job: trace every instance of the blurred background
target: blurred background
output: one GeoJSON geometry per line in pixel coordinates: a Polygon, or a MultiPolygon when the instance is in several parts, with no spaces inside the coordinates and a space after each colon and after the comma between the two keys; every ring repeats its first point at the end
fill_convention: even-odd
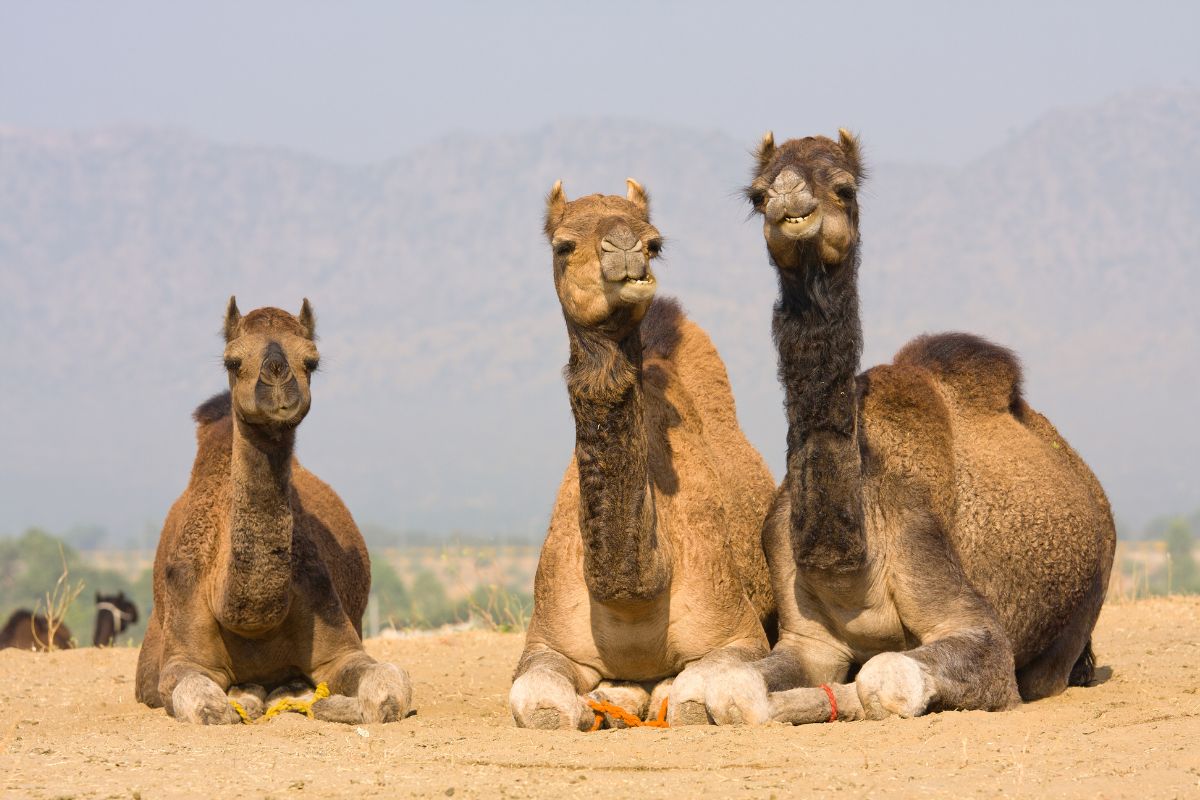
{"type": "Polygon", "coordinates": [[[574,442],[561,371],[567,346],[541,229],[542,197],[559,177],[569,195],[622,192],[626,175],[645,183],[668,248],[659,281],[711,335],[728,364],[744,429],[781,478],[785,430],[768,321],[776,289],[758,229],[739,195],[756,141],[769,128],[779,140],[849,127],[861,135],[873,174],[863,193],[865,366],[887,359],[916,333],[968,329],[1018,350],[1026,367],[1026,394],[1089,462],[1110,494],[1123,541],[1115,592],[1200,591],[1193,553],[1200,526],[1200,320],[1200,5],[1192,3],[807,4],[761,7],[711,2],[499,3],[0,3],[0,618],[43,597],[68,563],[69,585],[86,587],[66,618],[81,643],[89,641],[92,590],[133,592],[148,612],[150,563],[164,512],[186,484],[195,446],[190,410],[225,385],[218,328],[230,294],[242,307],[315,305],[323,359],[298,456],[340,492],[366,534],[377,564],[369,632],[455,623],[520,626],[550,507],[574,442]]]}

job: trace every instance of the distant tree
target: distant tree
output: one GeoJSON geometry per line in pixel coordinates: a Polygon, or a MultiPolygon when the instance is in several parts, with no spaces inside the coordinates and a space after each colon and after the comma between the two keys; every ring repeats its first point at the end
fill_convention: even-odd
{"type": "Polygon", "coordinates": [[[1200,570],[1194,557],[1195,535],[1183,518],[1176,518],[1166,529],[1165,538],[1167,551],[1171,566],[1171,591],[1176,592],[1191,593],[1200,592],[1200,570]]]}
{"type": "Polygon", "coordinates": [[[443,585],[436,575],[427,570],[422,570],[416,576],[413,582],[412,597],[412,610],[409,622],[414,627],[436,627],[456,621],[459,616],[458,610],[450,600],[443,585]]]}
{"type": "Polygon", "coordinates": [[[412,600],[407,588],[397,572],[381,554],[371,553],[371,594],[379,609],[379,618],[381,625],[391,624],[398,627],[406,627],[412,614],[412,600]]]}

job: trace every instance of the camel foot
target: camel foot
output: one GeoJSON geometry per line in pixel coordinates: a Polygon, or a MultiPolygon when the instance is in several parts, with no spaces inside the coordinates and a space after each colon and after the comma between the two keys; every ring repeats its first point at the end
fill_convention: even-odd
{"type": "Polygon", "coordinates": [[[510,691],[510,709],[517,727],[540,729],[589,730],[594,720],[593,712],[576,693],[572,682],[559,673],[545,669],[531,669],[516,679],[510,691]]]}
{"type": "Polygon", "coordinates": [[[183,722],[207,725],[240,723],[240,718],[228,701],[226,694],[212,679],[198,673],[189,673],[177,683],[172,693],[172,706],[173,716],[183,722]]]}
{"type": "MultiPolygon", "coordinates": [[[[639,719],[645,719],[649,706],[649,694],[640,684],[612,682],[605,681],[589,694],[589,698],[614,705],[639,719]]],[[[604,716],[604,727],[615,729],[629,727],[622,719],[611,714],[602,712],[604,716]]]]}
{"type": "Polygon", "coordinates": [[[869,719],[881,719],[889,715],[911,718],[925,713],[936,693],[932,679],[918,661],[901,653],[887,652],[872,657],[861,668],[855,681],[858,696],[869,719]]]}
{"type": "Polygon", "coordinates": [[[764,724],[771,719],[766,683],[761,674],[746,663],[729,661],[713,662],[701,661],[688,666],[676,677],[670,693],[669,718],[671,726],[715,723],[720,725],[737,724],[764,724]]]}
{"type": "Polygon", "coordinates": [[[262,716],[267,706],[267,694],[265,688],[256,684],[246,684],[231,687],[227,694],[227,699],[239,703],[252,721],[262,716]]]}
{"type": "Polygon", "coordinates": [[[411,682],[407,673],[396,665],[388,663],[378,663],[372,665],[365,670],[359,682],[357,694],[361,710],[363,722],[368,723],[397,721],[403,719],[411,706],[412,698],[411,682]]]}

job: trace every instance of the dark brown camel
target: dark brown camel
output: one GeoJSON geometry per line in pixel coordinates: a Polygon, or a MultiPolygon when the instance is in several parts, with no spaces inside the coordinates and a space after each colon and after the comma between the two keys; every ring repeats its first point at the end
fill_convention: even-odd
{"type": "MultiPolygon", "coordinates": [[[[25,650],[47,651],[50,640],[48,620],[44,615],[35,615],[27,609],[19,609],[11,614],[6,624],[0,631],[0,649],[13,648],[25,650]]],[[[73,647],[71,632],[66,625],[60,624],[55,631],[53,638],[53,649],[67,649],[73,647]]]]}
{"type": "Polygon", "coordinates": [[[912,716],[939,709],[1004,709],[1090,681],[1094,672],[1090,637],[1106,592],[1116,539],[1109,504],[1095,476],[1051,424],[1022,399],[1020,367],[1013,353],[969,334],[924,335],[907,344],[891,363],[857,375],[862,341],[858,307],[859,227],[858,189],[865,176],[857,140],[843,130],[838,141],[813,136],[776,146],[770,133],[763,139],[747,196],[762,219],[768,252],[781,286],[772,321],[788,415],[787,471],[762,534],[780,610],[780,638],[771,655],[751,667],[762,675],[760,717],[795,723],[829,720],[833,693],[841,719],[912,716]]]}
{"type": "Polygon", "coordinates": [[[93,638],[93,646],[98,647],[111,646],[119,634],[138,621],[138,608],[122,591],[114,595],[102,595],[97,591],[95,601],[96,615],[93,638]]]}

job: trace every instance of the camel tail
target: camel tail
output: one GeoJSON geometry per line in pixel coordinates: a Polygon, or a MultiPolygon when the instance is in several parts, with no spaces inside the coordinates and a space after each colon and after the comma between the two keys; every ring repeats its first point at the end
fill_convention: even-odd
{"type": "Polygon", "coordinates": [[[231,415],[231,395],[229,391],[225,391],[209,398],[196,408],[192,415],[199,427],[214,423],[231,415]]]}
{"type": "Polygon", "coordinates": [[[668,297],[660,297],[653,301],[641,324],[641,335],[645,356],[666,359],[671,358],[681,338],[681,326],[686,316],[677,299],[668,297]]]}
{"type": "Polygon", "coordinates": [[[927,370],[952,387],[963,400],[972,405],[1019,414],[1024,404],[1022,397],[1022,370],[1019,360],[1013,351],[972,334],[962,333],[942,333],[918,336],[903,347],[894,358],[894,364],[920,367],[927,370]]]}
{"type": "Polygon", "coordinates": [[[1095,679],[1095,658],[1090,638],[1083,651],[1072,668],[1068,680],[1068,686],[1090,686],[1095,679]]]}

